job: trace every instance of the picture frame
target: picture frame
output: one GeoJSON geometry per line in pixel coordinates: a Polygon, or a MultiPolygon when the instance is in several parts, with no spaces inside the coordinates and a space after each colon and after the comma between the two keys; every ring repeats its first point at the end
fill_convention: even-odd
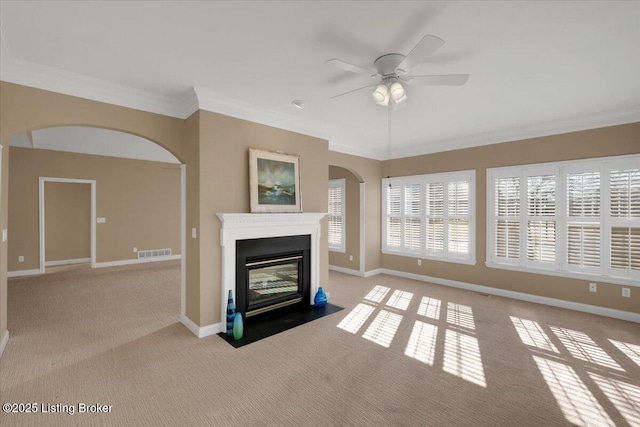
{"type": "Polygon", "coordinates": [[[281,212],[302,212],[302,208],[300,188],[299,156],[250,148],[249,153],[250,202],[252,213],[266,212],[270,213],[281,212]]]}

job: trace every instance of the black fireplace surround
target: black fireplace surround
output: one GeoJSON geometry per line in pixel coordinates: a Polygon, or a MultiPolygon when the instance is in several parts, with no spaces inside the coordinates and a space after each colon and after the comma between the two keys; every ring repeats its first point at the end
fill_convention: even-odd
{"type": "Polygon", "coordinates": [[[305,235],[293,236],[239,240],[236,243],[236,311],[241,313],[247,321],[259,318],[263,315],[310,307],[310,257],[311,235],[305,235]]]}

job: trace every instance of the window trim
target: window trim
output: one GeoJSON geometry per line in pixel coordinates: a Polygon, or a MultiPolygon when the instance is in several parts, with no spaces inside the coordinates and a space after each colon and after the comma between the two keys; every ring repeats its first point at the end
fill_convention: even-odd
{"type": "MultiPolygon", "coordinates": [[[[442,173],[417,175],[381,179],[381,206],[382,210],[381,223],[381,250],[383,254],[445,262],[450,262],[469,265],[476,265],[476,170],[465,170],[442,173]],[[401,206],[404,208],[404,185],[420,183],[421,189],[421,246],[420,250],[410,249],[403,248],[404,235],[401,231],[401,243],[399,248],[386,246],[387,220],[387,188],[389,183],[401,186],[401,206]],[[468,180],[469,184],[469,243],[469,254],[460,254],[448,251],[448,229],[447,225],[448,217],[448,183],[468,180]],[[425,184],[441,182],[445,185],[443,195],[444,200],[443,211],[443,242],[445,250],[440,254],[426,249],[425,232],[427,218],[425,206],[426,201],[424,197],[426,189],[425,184]]],[[[400,222],[404,225],[404,209],[401,208],[400,222]]]]}
{"type": "MultiPolygon", "coordinates": [[[[329,251],[342,253],[346,253],[346,178],[340,178],[338,179],[333,179],[329,180],[328,188],[337,187],[341,188],[341,214],[339,215],[342,219],[341,224],[341,241],[340,245],[334,245],[328,244],[329,251]]],[[[336,216],[329,213],[328,216],[328,221],[331,216],[336,216]]],[[[327,237],[329,232],[327,229],[327,237]]]]}
{"type": "Polygon", "coordinates": [[[622,269],[618,275],[610,266],[610,243],[612,223],[627,222],[616,218],[612,222],[612,217],[608,211],[610,192],[609,176],[612,170],[635,168],[640,164],[640,154],[627,155],[514,166],[486,169],[486,266],[492,268],[602,282],[640,287],[640,278],[631,277],[632,272],[622,269]],[[521,213],[526,203],[526,180],[527,176],[544,174],[553,169],[557,169],[556,196],[556,218],[558,218],[556,236],[556,262],[549,266],[527,265],[526,254],[521,251],[526,246],[525,233],[522,229],[526,224],[526,220],[521,219],[520,248],[520,256],[515,263],[495,258],[495,183],[496,179],[510,177],[520,177],[521,213]],[[566,260],[568,248],[567,237],[567,227],[571,222],[566,211],[567,197],[567,174],[588,170],[601,172],[601,216],[599,220],[601,227],[601,249],[600,254],[601,266],[597,272],[590,268],[584,268],[592,271],[579,271],[578,268],[569,266],[566,260]]]}

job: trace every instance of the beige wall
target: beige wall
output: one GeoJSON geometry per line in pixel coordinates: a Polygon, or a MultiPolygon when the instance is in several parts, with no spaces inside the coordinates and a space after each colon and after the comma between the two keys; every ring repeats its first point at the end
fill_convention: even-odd
{"type": "MultiPolygon", "coordinates": [[[[133,134],[152,140],[172,152],[178,159],[183,160],[183,151],[185,147],[185,121],[179,119],[60,94],[1,81],[0,86],[0,142],[4,147],[3,163],[2,198],[0,217],[2,228],[7,228],[8,220],[8,180],[9,139],[13,136],[29,131],[54,126],[92,126],[116,130],[133,134]]],[[[7,305],[7,242],[0,244],[0,337],[7,331],[6,309],[7,305]]]]}
{"type": "Polygon", "coordinates": [[[83,259],[90,258],[91,254],[91,185],[80,183],[52,182],[45,182],[44,200],[45,204],[45,261],[57,261],[83,259]]]}
{"type": "Polygon", "coordinates": [[[365,186],[365,271],[369,272],[376,269],[381,268],[381,190],[382,162],[357,156],[330,151],[329,154],[329,164],[346,169],[353,173],[357,178],[359,182],[363,182],[365,186]]]}
{"type": "MultiPolygon", "coordinates": [[[[2,156],[0,168],[0,178],[1,182],[0,191],[0,235],[3,229],[7,229],[8,219],[8,176],[9,166],[8,168],[9,154],[8,143],[0,141],[3,147],[1,152],[2,156]]],[[[3,242],[0,237],[0,340],[2,340],[7,331],[7,242],[3,242]]]]}
{"type": "Polygon", "coordinates": [[[9,271],[37,269],[39,265],[38,184],[40,177],[70,178],[96,180],[96,217],[105,217],[106,223],[96,225],[96,262],[105,262],[135,259],[134,246],[140,250],[170,248],[173,254],[180,254],[180,170],[176,165],[164,163],[35,149],[11,147],[9,169],[9,228],[11,232],[8,265],[9,271]],[[17,263],[20,255],[25,257],[24,263],[17,263]]]}
{"type": "MultiPolygon", "coordinates": [[[[300,180],[303,211],[308,212],[327,212],[328,206],[327,193],[328,171],[328,141],[218,114],[201,111],[200,116],[200,263],[200,325],[206,325],[221,322],[221,264],[220,223],[215,213],[241,213],[250,211],[249,190],[249,147],[273,151],[279,151],[300,157],[300,180]]],[[[325,220],[323,220],[320,257],[320,284],[328,282],[328,252],[325,220]]]]}
{"type": "Polygon", "coordinates": [[[633,288],[631,298],[622,298],[621,293],[622,286],[598,282],[598,293],[588,293],[588,281],[509,271],[486,267],[486,168],[629,154],[640,153],[640,123],[632,124],[564,134],[406,158],[384,162],[383,168],[389,167],[391,177],[472,169],[476,170],[476,256],[477,262],[475,266],[425,260],[419,267],[415,258],[390,255],[382,255],[383,268],[488,286],[581,303],[640,313],[640,288],[633,288]]]}
{"type": "Polygon", "coordinates": [[[329,265],[336,266],[359,271],[360,267],[360,196],[359,181],[353,173],[346,169],[336,166],[329,166],[329,179],[345,179],[345,252],[329,251],[329,265]],[[348,259],[350,255],[354,258],[352,260],[348,259]]]}

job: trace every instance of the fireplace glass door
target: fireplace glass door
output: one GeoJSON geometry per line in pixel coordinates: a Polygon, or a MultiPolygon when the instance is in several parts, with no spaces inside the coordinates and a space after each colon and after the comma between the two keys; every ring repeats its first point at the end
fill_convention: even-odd
{"type": "Polygon", "coordinates": [[[246,267],[248,271],[248,306],[249,310],[290,299],[300,294],[300,268],[303,256],[293,256],[279,259],[272,259],[264,261],[247,262],[246,267]]]}

